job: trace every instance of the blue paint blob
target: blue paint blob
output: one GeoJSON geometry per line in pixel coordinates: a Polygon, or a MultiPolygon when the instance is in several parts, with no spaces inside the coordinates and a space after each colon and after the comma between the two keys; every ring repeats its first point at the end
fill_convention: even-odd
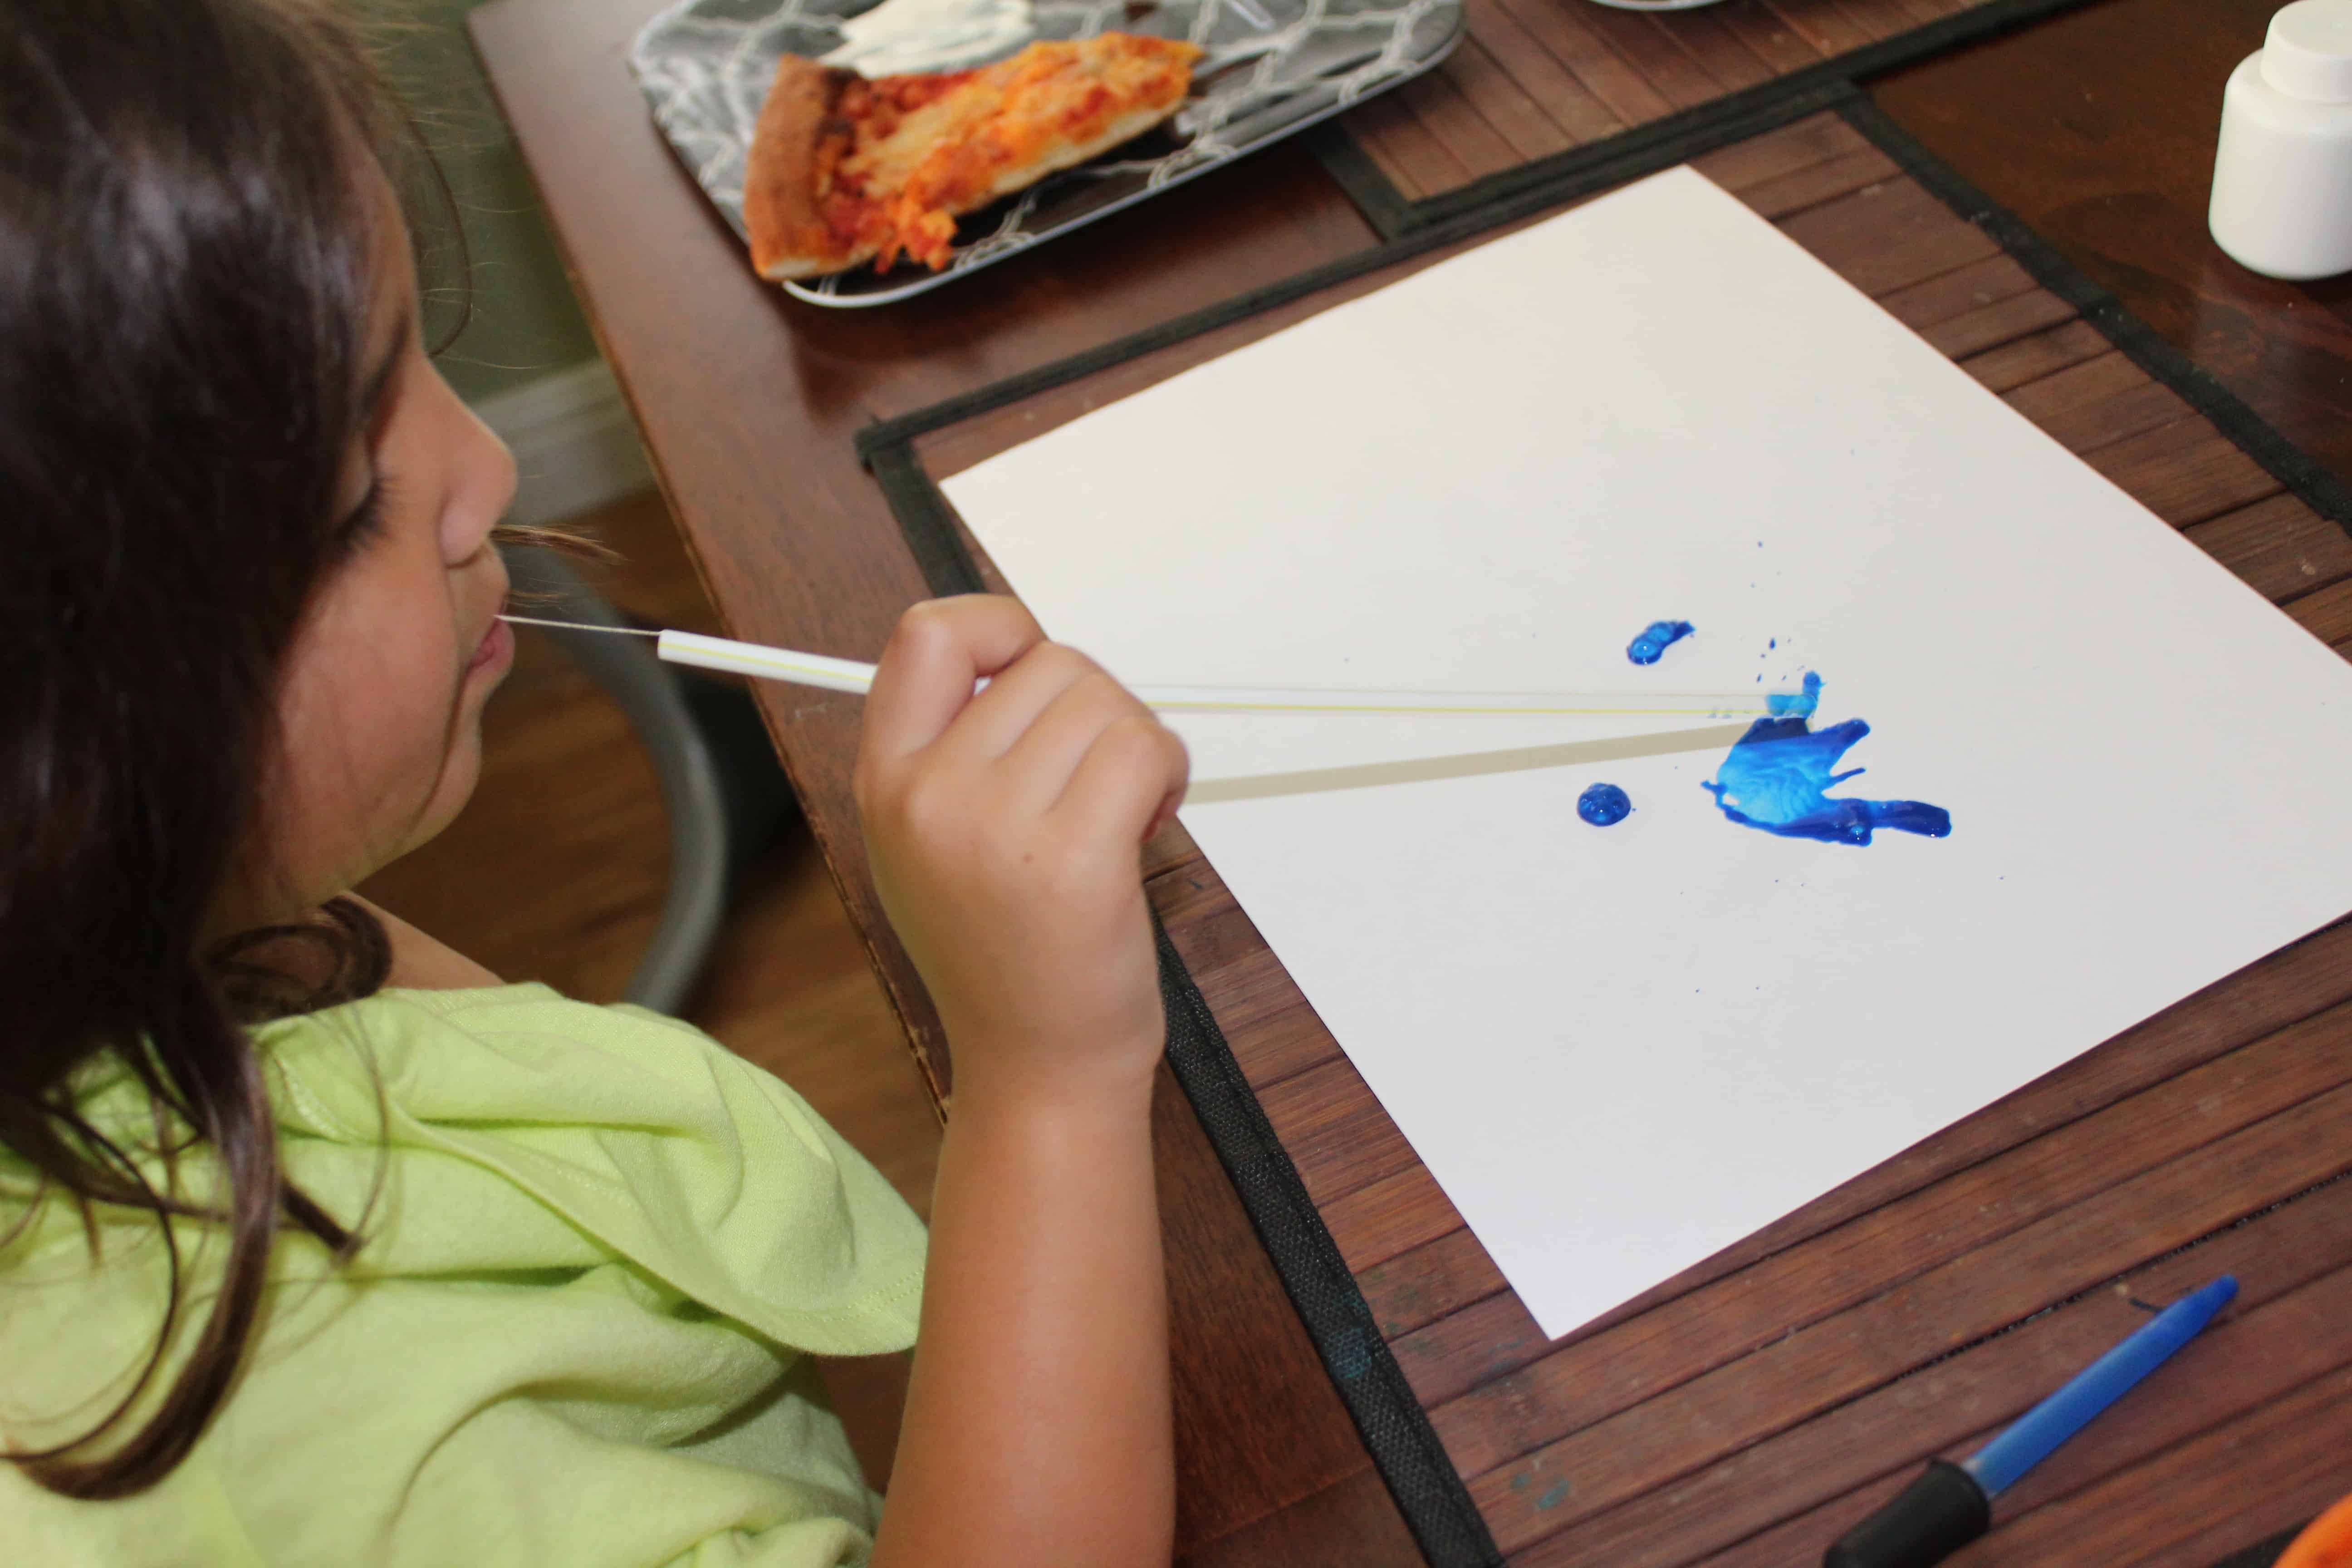
{"type": "Polygon", "coordinates": [[[1627,658],[1636,666],[1655,665],[1668,646],[1693,633],[1693,624],[1684,621],[1661,621],[1653,622],[1631,642],[1627,649],[1627,658]]]}
{"type": "Polygon", "coordinates": [[[1802,693],[1769,698],[1772,716],[1757,720],[1724,760],[1716,781],[1702,783],[1729,820],[1780,836],[1868,846],[1874,829],[1886,828],[1941,838],[1950,833],[1950,819],[1946,809],[1922,802],[1830,798],[1825,791],[1865,770],[1832,771],[1844,753],[1871,732],[1866,722],[1856,717],[1815,733],[1809,729],[1821,686],[1819,675],[1808,673],[1802,693]]]}
{"type": "Polygon", "coordinates": [[[1622,788],[1612,784],[1602,783],[1591,785],[1580,795],[1577,805],[1578,814],[1584,822],[1598,826],[1610,826],[1624,819],[1633,809],[1629,797],[1622,788]]]}

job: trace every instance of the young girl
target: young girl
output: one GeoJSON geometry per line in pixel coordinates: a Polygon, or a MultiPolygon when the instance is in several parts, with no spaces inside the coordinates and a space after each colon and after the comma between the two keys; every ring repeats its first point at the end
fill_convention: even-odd
{"type": "Polygon", "coordinates": [[[343,889],[449,822],[475,784],[480,708],[510,660],[495,525],[514,488],[513,464],[425,358],[400,185],[408,138],[323,0],[12,0],[0,13],[0,1554],[5,1563],[1124,1564],[1168,1559],[1173,1508],[1166,1340],[1147,1117],[1163,1026],[1136,847],[1181,795],[1181,747],[1118,686],[1001,599],[920,605],[898,628],[869,700],[856,786],[877,883],[955,1042],[959,1076],[929,1246],[905,1205],[791,1091],[682,1025],[499,980],[343,889]],[[887,1511],[865,1488],[805,1357],[900,1349],[921,1341],[887,1511]]]}

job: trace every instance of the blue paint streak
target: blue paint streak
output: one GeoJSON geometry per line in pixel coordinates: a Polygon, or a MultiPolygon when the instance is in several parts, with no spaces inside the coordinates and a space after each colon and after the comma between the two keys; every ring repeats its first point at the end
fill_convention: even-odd
{"type": "Polygon", "coordinates": [[[1587,823],[1598,826],[1612,826],[1622,820],[1633,809],[1629,797],[1622,788],[1612,784],[1601,783],[1590,785],[1580,796],[1577,805],[1579,816],[1587,823]]]}
{"type": "Polygon", "coordinates": [[[1693,624],[1684,621],[1662,621],[1652,622],[1627,647],[1627,657],[1635,666],[1655,665],[1668,646],[1693,633],[1693,624]]]}
{"type": "Polygon", "coordinates": [[[1830,798],[1826,791],[1865,770],[1832,771],[1844,753],[1871,732],[1865,721],[1852,718],[1816,733],[1810,729],[1822,683],[1818,674],[1808,673],[1801,694],[1776,694],[1767,699],[1771,716],[1755,721],[1719,766],[1717,781],[1702,783],[1729,820],[1780,836],[1863,845],[1870,844],[1874,828],[1886,828],[1941,838],[1950,833],[1950,819],[1946,809],[1922,802],[1830,798]]]}

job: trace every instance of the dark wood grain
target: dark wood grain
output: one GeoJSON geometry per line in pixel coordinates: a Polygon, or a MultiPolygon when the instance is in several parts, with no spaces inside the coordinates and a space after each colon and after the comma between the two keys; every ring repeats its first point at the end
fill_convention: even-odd
{"type": "Polygon", "coordinates": [[[2159,5],[2106,0],[1872,83],[1879,105],[1994,199],[2008,207],[2301,446],[2341,474],[2352,472],[2352,280],[2286,285],[2249,273],[2214,247],[2205,226],[2222,85],[2238,62],[2259,47],[2274,5],[2269,0],[2179,0],[2159,5]]]}
{"type": "MultiPolygon", "coordinates": [[[[2319,933],[2184,1002],[1560,1342],[1546,1342],[1198,850],[1175,828],[1148,848],[1150,891],[1398,1356],[1516,1563],[1804,1563],[1931,1454],[1965,1447],[2133,1320],[2113,1286],[2162,1298],[2229,1266],[2247,1282],[2242,1305],[2149,1391],[2143,1419],[2098,1430],[2017,1491],[1979,1562],[2199,1563],[2275,1530],[2348,1486],[2352,1182],[2319,1184],[2352,1167],[2352,924],[2319,933]]],[[[848,438],[868,418],[911,409],[1367,246],[1370,233],[1311,163],[1280,149],[908,305],[863,313],[807,310],[762,288],[654,132],[619,58],[653,0],[499,0],[476,14],[478,36],[715,604],[736,635],[867,658],[921,585],[848,438]]],[[[2352,466],[2352,311],[2340,287],[2270,285],[2219,258],[2200,229],[2219,83],[2270,8],[2242,0],[2107,0],[1890,80],[1888,110],[2339,472],[2352,466]],[[2148,38],[2164,39],[2166,69],[2137,69],[2148,38]]],[[[2352,648],[2352,543],[1835,117],[1824,115],[1698,159],[1699,165],[2332,646],[2352,648]]],[[[1201,1563],[1402,1563],[1412,1548],[1191,1113],[1165,1086],[1157,1109],[1173,1308],[1185,1552],[1201,1563]]],[[[1366,105],[1354,123],[1391,174],[1455,183],[1558,138],[1580,144],[1773,72],[1948,16],[1971,0],[1743,0],[1699,20],[1634,16],[1570,0],[1476,0],[1465,75],[1366,105]]],[[[947,1048],[869,889],[845,789],[855,706],[769,687],[763,709],[830,865],[937,1092],[950,1086],[947,1048]]],[[[1381,272],[928,437],[919,451],[940,476],[1401,275],[1381,272]]]]}

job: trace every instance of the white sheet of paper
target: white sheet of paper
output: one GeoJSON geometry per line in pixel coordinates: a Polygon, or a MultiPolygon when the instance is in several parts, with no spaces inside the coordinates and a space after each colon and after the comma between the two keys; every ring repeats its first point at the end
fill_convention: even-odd
{"type": "MultiPolygon", "coordinates": [[[[1955,826],[1941,841],[1883,831],[1868,847],[1778,837],[1726,820],[1703,790],[1719,751],[1187,807],[1186,826],[1548,1334],[1564,1333],[2187,994],[2352,908],[2352,668],[1730,196],[1678,169],[1466,254],[1082,418],[946,481],[943,489],[1045,626],[1131,681],[1470,689],[1723,690],[1823,675],[1818,728],[1857,714],[1871,722],[1840,795],[1939,804],[1955,826]],[[1642,670],[1622,649],[1654,617],[1690,619],[1697,633],[1642,670]],[[1605,830],[1578,821],[1574,800],[1599,778],[1627,789],[1634,815],[1605,830]]],[[[1209,778],[1646,730],[1651,721],[1185,720],[1180,725],[1209,778]]]]}

